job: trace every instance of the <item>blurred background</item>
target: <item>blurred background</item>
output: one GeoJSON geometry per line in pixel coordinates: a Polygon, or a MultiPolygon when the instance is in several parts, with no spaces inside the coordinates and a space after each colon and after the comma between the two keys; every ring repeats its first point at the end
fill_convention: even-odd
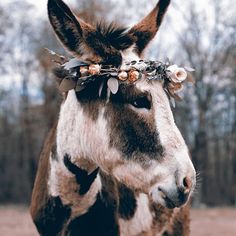
{"type": "MultiPolygon", "coordinates": [[[[173,0],[163,24],[155,39],[151,44],[146,52],[146,58],[157,59],[164,61],[168,58],[173,63],[184,66],[191,66],[196,70],[193,74],[196,85],[186,85],[183,92],[184,98],[182,102],[178,102],[173,110],[176,121],[189,147],[194,164],[198,172],[198,185],[193,201],[193,206],[197,208],[210,207],[236,207],[236,201],[236,7],[230,0],[205,0],[199,1],[193,0],[185,1],[173,0]]],[[[53,65],[44,49],[46,47],[60,54],[66,54],[56,39],[49,24],[46,9],[46,0],[35,1],[31,0],[1,0],[0,5],[0,149],[0,204],[29,204],[40,151],[46,134],[57,117],[61,99],[56,87],[51,70],[53,65]]],[[[137,1],[121,0],[65,0],[77,15],[92,23],[101,20],[113,21],[129,26],[135,24],[153,8],[157,1],[141,0],[137,1]]]]}

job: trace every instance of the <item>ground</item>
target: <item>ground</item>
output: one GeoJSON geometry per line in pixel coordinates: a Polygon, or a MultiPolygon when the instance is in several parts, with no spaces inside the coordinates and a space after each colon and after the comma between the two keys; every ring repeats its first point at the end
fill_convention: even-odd
{"type": "MultiPolygon", "coordinates": [[[[215,208],[213,209],[197,209],[191,210],[191,236],[236,236],[236,210],[227,208],[215,208]]],[[[34,227],[28,212],[27,208],[18,206],[2,206],[0,209],[0,235],[9,236],[36,236],[38,235],[34,227]]]]}

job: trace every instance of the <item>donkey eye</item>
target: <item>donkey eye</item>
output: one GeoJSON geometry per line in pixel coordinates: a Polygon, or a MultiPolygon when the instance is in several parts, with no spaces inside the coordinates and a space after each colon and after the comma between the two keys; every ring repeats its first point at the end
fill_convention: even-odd
{"type": "Polygon", "coordinates": [[[136,108],[140,108],[138,109],[144,108],[149,110],[151,108],[151,104],[149,100],[146,96],[142,97],[139,97],[135,99],[132,101],[131,100],[131,105],[135,107],[136,108]]]}

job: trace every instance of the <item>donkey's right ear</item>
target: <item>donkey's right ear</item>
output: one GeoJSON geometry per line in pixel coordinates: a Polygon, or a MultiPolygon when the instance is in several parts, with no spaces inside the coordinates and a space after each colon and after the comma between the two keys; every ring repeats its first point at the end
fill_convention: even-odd
{"type": "Polygon", "coordinates": [[[78,20],[67,5],[61,0],[48,0],[48,13],[50,22],[56,34],[62,43],[65,48],[75,56],[77,56],[81,54],[81,46],[84,42],[83,37],[83,31],[87,30],[88,32],[90,29],[90,25],[86,24],[82,20],[78,20]]]}

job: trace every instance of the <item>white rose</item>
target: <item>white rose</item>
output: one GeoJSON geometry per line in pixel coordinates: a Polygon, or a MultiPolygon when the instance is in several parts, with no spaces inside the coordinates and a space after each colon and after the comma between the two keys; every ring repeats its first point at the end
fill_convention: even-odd
{"type": "Polygon", "coordinates": [[[184,81],[187,77],[187,73],[185,69],[177,66],[178,65],[172,65],[167,68],[168,72],[169,70],[169,75],[172,81],[176,83],[180,83],[184,81]]]}
{"type": "Polygon", "coordinates": [[[89,72],[91,75],[95,75],[100,73],[101,66],[97,64],[91,64],[89,67],[89,72]]]}

